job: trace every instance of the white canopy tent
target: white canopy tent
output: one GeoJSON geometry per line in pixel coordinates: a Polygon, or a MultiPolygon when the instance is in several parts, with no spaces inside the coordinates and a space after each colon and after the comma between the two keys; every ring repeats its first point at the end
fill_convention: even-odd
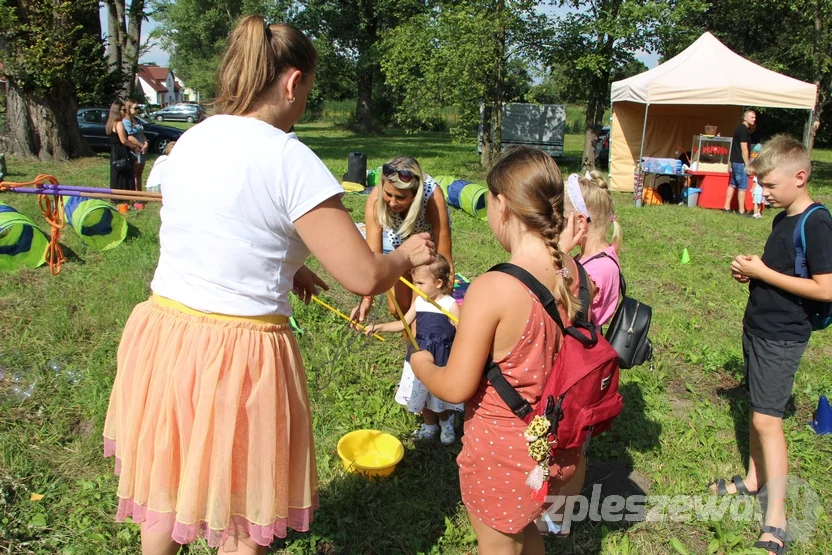
{"type": "Polygon", "coordinates": [[[730,136],[740,122],[744,106],[791,108],[810,110],[810,116],[815,104],[817,91],[815,86],[761,67],[733,52],[710,33],[706,32],[683,52],[657,67],[635,76],[613,83],[611,91],[612,113],[610,162],[611,186],[612,190],[629,191],[633,190],[633,176],[637,161],[646,156],[671,158],[679,147],[689,149],[692,136],[703,132],[705,125],[718,125],[720,135],[730,136]],[[648,111],[651,123],[648,128],[648,111]]]}

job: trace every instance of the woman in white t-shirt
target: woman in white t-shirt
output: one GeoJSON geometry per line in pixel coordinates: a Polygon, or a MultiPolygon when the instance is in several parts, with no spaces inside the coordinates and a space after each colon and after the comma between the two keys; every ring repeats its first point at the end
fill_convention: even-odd
{"type": "Polygon", "coordinates": [[[260,16],[248,16],[233,30],[220,71],[221,88],[214,116],[183,134],[165,164],[159,262],[151,286],[153,297],[135,308],[125,327],[118,353],[118,367],[104,429],[105,455],[116,455],[119,503],[117,520],[129,517],[141,524],[142,553],[175,554],[180,545],[203,535],[211,546],[244,553],[263,553],[275,537],[286,537],[287,528],[306,531],[318,502],[314,444],[305,375],[298,347],[287,323],[291,310],[288,295],[293,289],[306,303],[324,282],[303,264],[311,251],[338,282],[355,294],[372,295],[388,290],[402,273],[434,259],[434,247],[428,234],[415,234],[390,256],[371,252],[341,202],[343,190],[321,161],[288,130],[300,119],[313,84],[317,55],[310,40],[290,24],[267,25],[260,16]]]}

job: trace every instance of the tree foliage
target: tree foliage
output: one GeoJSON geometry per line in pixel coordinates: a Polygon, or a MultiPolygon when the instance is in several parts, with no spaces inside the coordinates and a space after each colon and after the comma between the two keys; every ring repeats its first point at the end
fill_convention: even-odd
{"type": "Polygon", "coordinates": [[[585,124],[585,139],[582,165],[586,168],[594,167],[594,156],[597,131],[601,126],[604,112],[609,103],[610,86],[614,79],[628,68],[634,67],[636,52],[648,50],[655,42],[657,24],[666,12],[667,4],[650,0],[561,0],[560,5],[572,8],[568,13],[557,18],[556,31],[550,54],[551,64],[559,68],[571,88],[584,93],[587,105],[585,124]]]}
{"type": "Polygon", "coordinates": [[[74,112],[79,103],[86,104],[109,102],[116,86],[108,72],[101,36],[97,0],[0,0],[0,57],[8,83],[6,135],[3,140],[9,151],[22,155],[38,156],[43,159],[62,159],[90,153],[80,136],[74,112]]]}
{"type": "Polygon", "coordinates": [[[264,14],[268,20],[276,22],[285,20],[289,7],[288,0],[267,3],[263,0],[153,0],[153,18],[159,23],[152,36],[159,38],[163,49],[170,53],[170,66],[193,88],[199,91],[204,98],[212,98],[216,92],[216,72],[229,35],[238,21],[248,14],[264,14]]]}
{"type": "Polygon", "coordinates": [[[472,134],[481,120],[481,107],[483,107],[487,133],[499,144],[500,120],[495,106],[524,98],[529,89],[530,81],[528,66],[536,61],[545,31],[544,20],[535,10],[536,3],[524,1],[487,0],[474,2],[441,4],[428,14],[415,16],[390,32],[383,41],[381,64],[388,85],[402,96],[402,102],[396,112],[396,122],[410,130],[435,127],[444,121],[443,108],[451,106],[458,113],[458,120],[450,130],[458,138],[472,134]],[[492,134],[487,131],[493,123],[492,134]]]}

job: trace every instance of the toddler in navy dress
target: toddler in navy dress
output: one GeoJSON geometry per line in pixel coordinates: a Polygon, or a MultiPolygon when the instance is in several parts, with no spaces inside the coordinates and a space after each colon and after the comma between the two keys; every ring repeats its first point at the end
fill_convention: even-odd
{"type": "MultiPolygon", "coordinates": [[[[395,399],[411,411],[422,415],[424,422],[413,434],[416,440],[434,440],[438,435],[442,444],[449,445],[455,442],[454,411],[464,411],[464,405],[449,403],[432,395],[414,375],[410,367],[409,360],[413,346],[409,346],[402,375],[395,399]]],[[[404,316],[408,325],[416,324],[415,339],[420,349],[432,353],[436,366],[444,366],[447,362],[456,330],[454,323],[433,304],[419,296],[404,316]]],[[[442,256],[437,254],[436,261],[432,264],[418,267],[413,270],[413,283],[429,298],[447,312],[458,318],[460,313],[459,306],[451,295],[453,284],[448,261],[442,256]]],[[[405,326],[400,320],[368,327],[366,332],[402,332],[405,326]]]]}

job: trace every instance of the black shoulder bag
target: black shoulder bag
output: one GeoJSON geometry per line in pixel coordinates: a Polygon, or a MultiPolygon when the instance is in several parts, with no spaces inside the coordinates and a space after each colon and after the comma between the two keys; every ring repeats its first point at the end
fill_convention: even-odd
{"type": "Polygon", "coordinates": [[[615,263],[618,268],[620,281],[620,302],[604,336],[619,355],[619,364],[622,369],[628,369],[643,364],[649,360],[653,370],[653,347],[648,335],[652,317],[652,307],[626,295],[626,283],[617,260],[602,252],[587,259],[584,263],[603,256],[608,258],[615,263]]]}

